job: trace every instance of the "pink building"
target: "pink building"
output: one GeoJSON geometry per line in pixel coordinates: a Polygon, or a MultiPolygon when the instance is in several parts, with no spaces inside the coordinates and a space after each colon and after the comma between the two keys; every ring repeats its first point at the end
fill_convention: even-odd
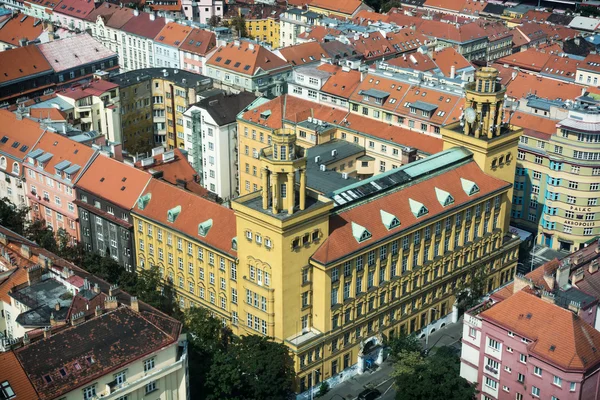
{"type": "Polygon", "coordinates": [[[201,0],[197,1],[189,0],[182,0],[181,4],[186,19],[196,21],[207,24],[212,16],[223,17],[223,10],[224,6],[222,0],[201,0]]]}
{"type": "Polygon", "coordinates": [[[203,67],[206,60],[216,49],[216,36],[214,32],[195,28],[194,27],[185,40],[181,44],[179,47],[180,63],[182,69],[200,74],[205,73],[203,67]]]}
{"type": "Polygon", "coordinates": [[[72,236],[74,244],[80,240],[77,208],[73,202],[76,198],[74,186],[79,176],[97,155],[95,150],[61,135],[50,132],[45,132],[39,141],[27,155],[26,160],[23,165],[26,179],[26,191],[29,205],[32,210],[32,217],[45,220],[46,224],[56,230],[63,228],[72,236]]]}
{"type": "Polygon", "coordinates": [[[571,310],[560,307],[548,298],[541,298],[524,290],[520,290],[499,303],[485,302],[464,315],[460,376],[477,385],[478,398],[485,400],[499,399],[504,400],[542,399],[546,400],[571,399],[591,400],[600,398],[600,333],[571,310]]]}

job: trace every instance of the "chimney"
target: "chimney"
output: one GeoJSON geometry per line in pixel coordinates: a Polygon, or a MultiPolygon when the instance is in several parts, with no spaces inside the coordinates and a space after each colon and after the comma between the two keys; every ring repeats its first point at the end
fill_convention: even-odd
{"type": "Polygon", "coordinates": [[[42,279],[43,270],[42,270],[41,266],[37,265],[30,267],[27,271],[28,279],[28,283],[31,287],[31,285],[41,281],[42,279]]]}
{"type": "Polygon", "coordinates": [[[546,283],[551,289],[555,287],[555,276],[552,274],[547,273],[545,272],[543,276],[544,279],[546,283]]]}
{"type": "Polygon", "coordinates": [[[59,302],[57,301],[54,307],[55,310],[58,311],[59,311],[61,307],[59,302]]]}
{"type": "Polygon", "coordinates": [[[575,45],[579,46],[580,44],[580,38],[578,37],[577,36],[574,40],[575,45]]]}
{"type": "Polygon", "coordinates": [[[122,150],[122,144],[120,143],[111,143],[110,145],[112,158],[113,158],[118,161],[122,161],[124,160],[122,150]]]}
{"type": "Polygon", "coordinates": [[[101,307],[99,306],[101,305],[97,305],[95,309],[95,316],[98,317],[102,315],[103,311],[101,307]]]}
{"type": "Polygon", "coordinates": [[[451,66],[450,74],[450,78],[453,79],[455,78],[456,73],[456,69],[454,65],[451,66]]]}
{"type": "Polygon", "coordinates": [[[176,179],[176,185],[181,188],[184,189],[188,188],[187,187],[187,181],[184,179],[176,179]]]}
{"type": "Polygon", "coordinates": [[[558,289],[563,289],[567,286],[569,282],[570,270],[570,262],[567,258],[560,263],[559,267],[556,272],[556,284],[558,289]]]}
{"type": "Polygon", "coordinates": [[[600,254],[600,239],[599,239],[596,244],[595,252],[596,254],[600,254]]]}
{"type": "Polygon", "coordinates": [[[415,148],[410,147],[406,147],[402,149],[402,153],[401,160],[403,165],[408,164],[416,160],[417,158],[417,149],[415,148]]]}
{"type": "Polygon", "coordinates": [[[105,299],[105,309],[109,310],[113,310],[117,308],[118,307],[118,303],[117,300],[115,296],[110,296],[105,299]]]}
{"type": "Polygon", "coordinates": [[[361,74],[360,77],[360,82],[362,82],[365,78],[367,73],[365,71],[361,71],[360,74],[361,74]]]}
{"type": "Polygon", "coordinates": [[[58,321],[57,321],[53,312],[52,312],[50,316],[50,325],[52,326],[56,326],[58,325],[58,321]]]}
{"type": "Polygon", "coordinates": [[[139,16],[139,10],[135,9],[134,8],[133,13],[135,17],[139,16]]]}
{"type": "Polygon", "coordinates": [[[98,284],[96,283],[95,282],[93,289],[94,293],[98,294],[100,293],[100,289],[98,284]]]}
{"type": "Polygon", "coordinates": [[[85,320],[85,315],[83,311],[82,311],[72,315],[71,320],[71,325],[74,326],[78,325],[84,322],[85,320]]]}
{"type": "Polygon", "coordinates": [[[154,21],[156,18],[156,14],[155,16],[154,12],[150,12],[149,17],[150,21],[154,21]]]}
{"type": "Polygon", "coordinates": [[[547,291],[542,291],[542,294],[541,299],[551,304],[555,304],[555,296],[554,294],[547,291]]]}
{"type": "Polygon", "coordinates": [[[579,268],[573,275],[571,278],[571,281],[573,285],[582,280],[583,280],[584,276],[584,272],[582,268],[579,268]]]}
{"type": "Polygon", "coordinates": [[[0,234],[0,243],[6,245],[8,244],[8,240],[5,234],[1,233],[0,234]]]}
{"type": "Polygon", "coordinates": [[[134,311],[139,312],[139,304],[138,299],[136,296],[132,296],[130,300],[131,302],[130,306],[134,311]]]}
{"type": "Polygon", "coordinates": [[[21,251],[21,255],[26,258],[28,259],[31,258],[31,254],[30,247],[27,245],[22,244],[20,249],[21,251]]]}
{"type": "Polygon", "coordinates": [[[598,259],[594,259],[589,265],[588,269],[590,274],[592,274],[598,271],[599,267],[599,263],[598,259]]]}
{"type": "Polygon", "coordinates": [[[28,345],[30,343],[30,339],[28,334],[26,333],[24,333],[23,338],[23,345],[28,345]]]}
{"type": "Polygon", "coordinates": [[[522,274],[516,274],[514,278],[513,289],[513,293],[516,293],[520,291],[526,287],[528,287],[532,288],[533,286],[533,282],[528,278],[522,274]]]}
{"type": "Polygon", "coordinates": [[[25,47],[27,45],[28,41],[28,39],[26,38],[22,38],[20,39],[19,40],[19,46],[21,47],[25,47]]]}
{"type": "Polygon", "coordinates": [[[116,284],[112,285],[111,285],[109,289],[109,296],[115,296],[118,292],[119,294],[119,286],[116,284]]]}
{"type": "Polygon", "coordinates": [[[44,338],[49,338],[52,334],[51,328],[52,327],[48,326],[44,328],[43,327],[43,332],[44,338]]]}

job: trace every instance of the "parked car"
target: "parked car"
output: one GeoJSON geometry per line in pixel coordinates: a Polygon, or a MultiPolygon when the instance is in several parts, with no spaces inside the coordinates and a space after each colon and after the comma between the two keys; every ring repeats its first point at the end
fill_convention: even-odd
{"type": "Polygon", "coordinates": [[[381,392],[377,389],[367,389],[363,391],[358,395],[358,400],[374,400],[380,398],[381,394],[381,392]]]}

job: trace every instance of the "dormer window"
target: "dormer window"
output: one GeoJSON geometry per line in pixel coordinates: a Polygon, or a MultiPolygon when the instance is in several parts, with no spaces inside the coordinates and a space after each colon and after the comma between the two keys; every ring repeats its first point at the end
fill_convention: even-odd
{"type": "Polygon", "coordinates": [[[380,210],[380,214],[381,216],[382,222],[387,229],[390,230],[399,226],[400,226],[400,222],[398,218],[395,216],[383,210],[380,210]]]}
{"type": "Polygon", "coordinates": [[[454,198],[448,192],[443,190],[436,187],[435,189],[436,195],[437,198],[441,205],[444,207],[448,206],[454,203],[454,198]]]}
{"type": "Polygon", "coordinates": [[[174,223],[181,211],[181,206],[179,205],[167,211],[167,218],[168,222],[173,223],[174,223]]]}
{"type": "Polygon", "coordinates": [[[416,218],[418,218],[428,214],[428,210],[423,204],[419,202],[409,198],[409,203],[411,211],[416,218]]]}
{"type": "Polygon", "coordinates": [[[213,220],[211,219],[208,220],[203,222],[199,224],[198,228],[198,232],[199,236],[206,237],[209,231],[213,224],[213,220]]]}
{"type": "Polygon", "coordinates": [[[354,222],[352,222],[352,231],[354,238],[358,241],[356,242],[361,243],[371,238],[372,234],[364,227],[354,222]]]}
{"type": "Polygon", "coordinates": [[[476,183],[466,179],[462,178],[460,178],[461,180],[461,184],[463,189],[468,196],[471,196],[479,192],[480,190],[477,184],[476,183]]]}
{"type": "Polygon", "coordinates": [[[138,201],[138,208],[143,211],[151,199],[151,193],[147,193],[139,198],[138,201]]]}
{"type": "Polygon", "coordinates": [[[232,240],[232,245],[231,243],[232,249],[233,250],[237,251],[238,247],[237,239],[235,236],[232,240]]]}

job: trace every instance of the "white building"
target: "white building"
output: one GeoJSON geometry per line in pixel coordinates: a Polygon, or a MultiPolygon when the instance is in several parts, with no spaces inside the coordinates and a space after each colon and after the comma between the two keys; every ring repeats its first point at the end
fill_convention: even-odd
{"type": "Polygon", "coordinates": [[[207,24],[212,16],[223,17],[224,3],[222,0],[201,0],[197,1],[189,0],[182,0],[182,8],[185,15],[186,19],[196,21],[207,24]]]}
{"type": "Polygon", "coordinates": [[[188,153],[188,160],[198,172],[202,186],[226,200],[236,197],[238,184],[237,179],[237,114],[246,108],[255,99],[255,95],[245,92],[233,95],[221,94],[202,100],[189,108],[184,114],[185,149],[188,153]]]}
{"type": "Polygon", "coordinates": [[[298,43],[297,39],[298,35],[315,26],[320,25],[320,21],[323,16],[314,12],[295,8],[291,8],[280,14],[280,42],[279,40],[280,47],[284,47],[294,45],[298,43]]]}
{"type": "Polygon", "coordinates": [[[186,40],[192,31],[191,27],[173,22],[170,22],[165,25],[155,38],[153,44],[155,56],[155,67],[181,68],[181,60],[179,48],[186,40]]]}

